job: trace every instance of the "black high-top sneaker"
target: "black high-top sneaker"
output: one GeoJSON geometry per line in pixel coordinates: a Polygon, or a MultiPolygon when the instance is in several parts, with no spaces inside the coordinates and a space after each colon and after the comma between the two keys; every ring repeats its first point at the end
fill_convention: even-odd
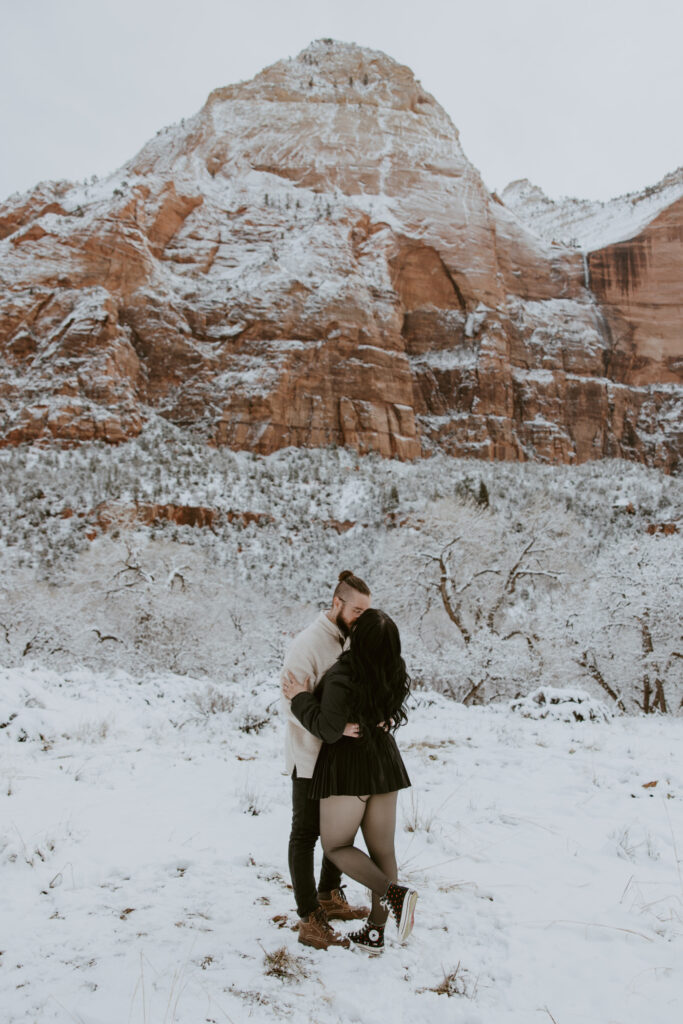
{"type": "Polygon", "coordinates": [[[418,894],[414,889],[390,882],[381,903],[393,916],[398,929],[398,938],[400,942],[404,941],[411,933],[414,923],[414,912],[418,894]]]}
{"type": "Polygon", "coordinates": [[[384,925],[376,925],[369,918],[362,929],[347,935],[353,944],[372,954],[378,954],[384,951],[384,925]]]}

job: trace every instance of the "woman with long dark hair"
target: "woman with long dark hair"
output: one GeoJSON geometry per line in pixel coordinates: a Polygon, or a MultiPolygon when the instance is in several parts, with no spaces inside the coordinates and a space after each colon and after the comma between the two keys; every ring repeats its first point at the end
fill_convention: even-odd
{"type": "Polygon", "coordinates": [[[325,854],[340,870],[372,891],[372,909],[364,928],[348,937],[358,945],[372,952],[383,950],[385,920],[392,913],[402,942],[412,931],[417,892],[398,883],[394,841],[398,790],[411,785],[392,733],[407,719],[405,704],[410,682],[401,653],[400,636],[394,621],[381,610],[368,609],[358,618],[351,634],[350,647],[327,672],[312,693],[291,678],[283,682],[284,695],[291,700],[291,711],[305,728],[323,741],[312,779],[310,799],[320,799],[320,833],[325,854]],[[352,844],[360,826],[370,856],[352,844]],[[348,722],[359,723],[358,738],[343,735],[348,722]]]}

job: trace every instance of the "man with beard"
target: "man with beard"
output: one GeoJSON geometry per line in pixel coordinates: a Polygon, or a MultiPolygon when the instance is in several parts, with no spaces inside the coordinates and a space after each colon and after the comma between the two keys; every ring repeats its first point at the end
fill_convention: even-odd
{"type": "MultiPolygon", "coordinates": [[[[347,946],[348,942],[330,927],[329,919],[347,920],[367,917],[369,908],[349,906],[344,894],[339,870],[324,855],[319,883],[316,889],[314,871],[314,849],[319,836],[319,801],[309,799],[308,794],[321,741],[306,730],[292,714],[289,701],[281,694],[281,709],[286,719],[285,752],[287,770],[292,779],[292,824],[289,842],[289,867],[299,919],[299,943],[326,950],[331,945],[347,946]]],[[[294,638],[284,659],[283,676],[296,679],[311,691],[340,656],[355,622],[370,605],[370,591],[366,583],[349,570],[340,573],[330,610],[321,612],[311,624],[294,638]]],[[[358,724],[348,723],[344,735],[358,736],[358,724]]]]}

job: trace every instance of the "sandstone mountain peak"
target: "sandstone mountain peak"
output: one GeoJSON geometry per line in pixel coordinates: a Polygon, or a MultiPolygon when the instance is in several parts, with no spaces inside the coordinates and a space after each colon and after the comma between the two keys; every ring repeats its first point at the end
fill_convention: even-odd
{"type": "Polygon", "coordinates": [[[410,69],[383,53],[351,43],[322,39],[313,42],[295,57],[279,61],[260,72],[250,82],[215,90],[209,98],[208,105],[227,99],[252,96],[283,102],[305,102],[383,106],[420,113],[437,110],[441,117],[447,117],[432,96],[424,90],[410,69]]]}
{"type": "Polygon", "coordinates": [[[334,188],[348,195],[386,196],[415,190],[421,163],[430,162],[438,177],[468,177],[484,203],[489,196],[476,169],[467,161],[460,145],[458,132],[444,110],[422,87],[409,69],[382,53],[353,44],[318,39],[294,58],[287,58],[264,69],[251,80],[213,90],[203,108],[192,119],[159,133],[123,169],[126,176],[157,174],[196,181],[197,166],[202,164],[212,178],[223,182],[250,169],[290,180],[297,187],[323,191],[334,188]]]}
{"type": "Polygon", "coordinates": [[[517,182],[525,207],[493,198],[460,147],[457,129],[409,70],[381,53],[349,43],[318,39],[296,57],[278,61],[247,82],[216,89],[196,116],[159,132],[135,157],[104,181],[72,185],[50,183],[0,204],[0,444],[55,438],[71,444],[90,437],[119,442],[137,433],[145,419],[157,415],[203,432],[210,443],[267,452],[289,445],[343,444],[406,458],[438,450],[476,457],[565,461],[621,456],[672,469],[679,456],[681,218],[676,182],[660,194],[632,242],[582,251],[526,221],[530,202],[545,206],[534,186],[517,182]]]}
{"type": "Polygon", "coordinates": [[[526,200],[531,198],[539,202],[546,202],[551,203],[552,201],[545,193],[541,187],[532,183],[527,177],[510,182],[501,193],[501,197],[507,205],[518,199],[526,200]]]}

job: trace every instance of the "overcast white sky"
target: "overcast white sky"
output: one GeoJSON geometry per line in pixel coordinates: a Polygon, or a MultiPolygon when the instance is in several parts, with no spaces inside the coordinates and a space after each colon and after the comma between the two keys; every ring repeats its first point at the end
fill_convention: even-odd
{"type": "Polygon", "coordinates": [[[0,0],[0,199],[44,179],[76,179],[108,173],[134,154],[159,128],[195,112],[215,87],[250,78],[266,65],[299,52],[313,39],[328,36],[382,50],[410,67],[450,115],[460,132],[465,151],[491,189],[501,189],[514,178],[527,177],[550,194],[604,199],[647,186],[683,164],[683,2],[675,0],[329,0],[0,0]]]}

